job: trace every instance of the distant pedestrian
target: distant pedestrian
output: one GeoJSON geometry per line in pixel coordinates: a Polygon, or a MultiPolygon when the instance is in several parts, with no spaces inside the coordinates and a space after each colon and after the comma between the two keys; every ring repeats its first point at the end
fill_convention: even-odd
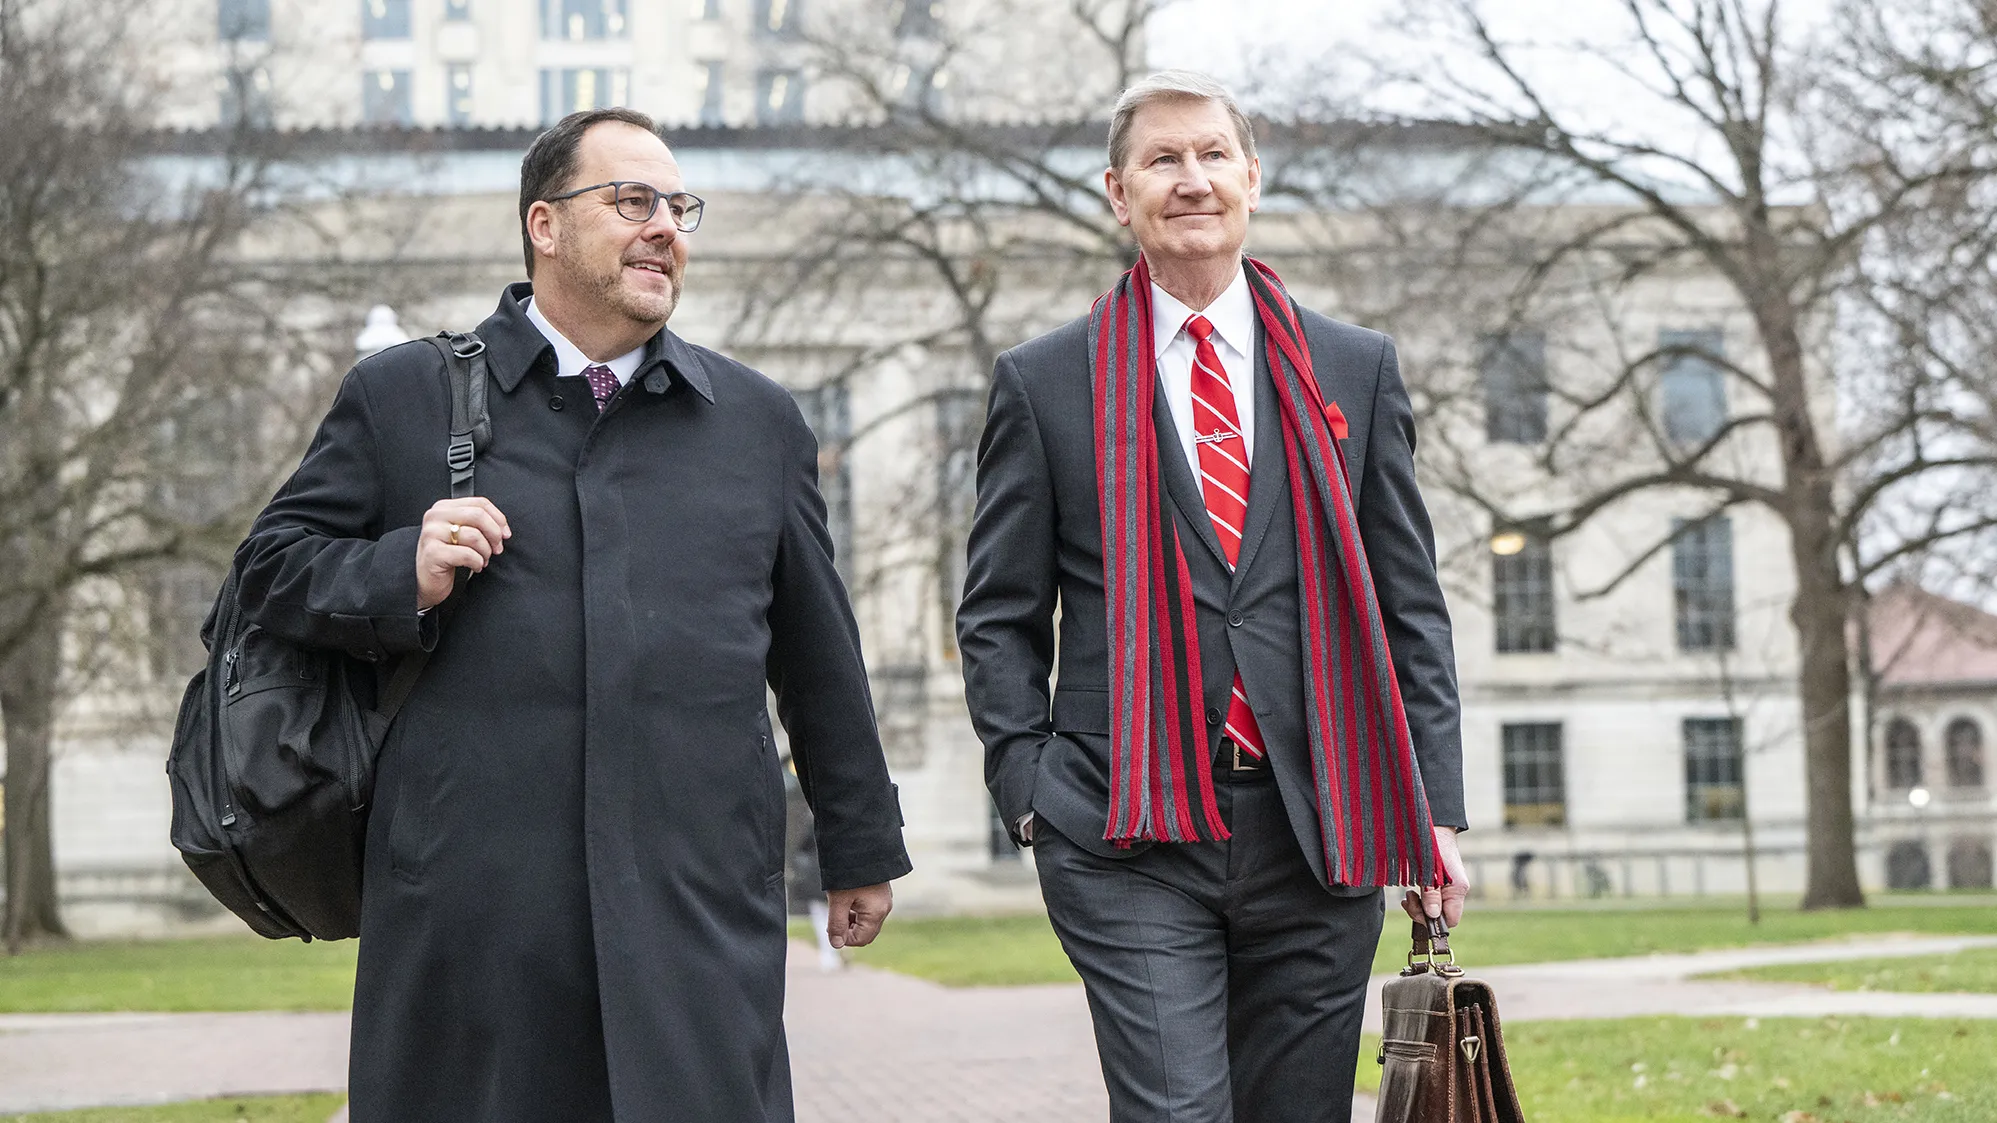
{"type": "Polygon", "coordinates": [[[1535,857],[1534,853],[1528,850],[1520,850],[1513,855],[1510,874],[1510,883],[1514,899],[1524,899],[1530,895],[1529,868],[1535,857]]]}

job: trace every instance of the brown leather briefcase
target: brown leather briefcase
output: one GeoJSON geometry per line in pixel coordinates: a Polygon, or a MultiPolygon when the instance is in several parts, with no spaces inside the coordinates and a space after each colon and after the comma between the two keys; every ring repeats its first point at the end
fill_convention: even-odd
{"type": "Polygon", "coordinates": [[[1486,983],[1465,976],[1449,949],[1447,930],[1439,918],[1413,924],[1413,947],[1406,970],[1384,986],[1382,1064],[1376,1123],[1525,1123],[1509,1071],[1494,994],[1486,983]]]}

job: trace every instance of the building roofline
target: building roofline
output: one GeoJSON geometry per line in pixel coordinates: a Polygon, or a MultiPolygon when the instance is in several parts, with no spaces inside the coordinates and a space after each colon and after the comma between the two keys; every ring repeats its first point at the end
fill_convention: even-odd
{"type": "MultiPolygon", "coordinates": [[[[881,122],[778,125],[666,125],[659,132],[670,147],[711,150],[838,149],[883,150],[914,149],[952,132],[959,139],[1013,148],[1106,147],[1108,121],[1093,118],[1067,121],[905,123],[881,122]]],[[[391,153],[415,155],[475,152],[525,152],[544,126],[357,126],[253,129],[218,127],[156,131],[147,147],[162,155],[217,156],[235,150],[253,150],[267,156],[298,157],[391,153]]],[[[1254,119],[1258,145],[1282,147],[1352,144],[1362,140],[1413,146],[1474,143],[1472,132],[1456,125],[1386,125],[1349,121],[1254,119]]]]}

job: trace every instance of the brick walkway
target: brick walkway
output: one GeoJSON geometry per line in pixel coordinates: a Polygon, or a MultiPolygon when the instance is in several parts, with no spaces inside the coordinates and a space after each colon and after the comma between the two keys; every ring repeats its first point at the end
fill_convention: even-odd
{"type": "MultiPolygon", "coordinates": [[[[973,1123],[1030,1118],[1042,1123],[1100,1123],[1107,1107],[1079,986],[955,989],[865,968],[821,975],[801,946],[791,962],[788,1021],[799,1123],[973,1123]]],[[[238,1094],[339,1090],[345,1085],[346,1015],[252,1013],[187,1015],[0,1015],[0,1113],[87,1106],[148,1103],[238,1094]]],[[[1478,973],[1495,985],[1507,1021],[1662,1014],[1781,1016],[1839,1014],[1997,1018],[1997,995],[1912,995],[1830,991],[1791,985],[1686,981],[1690,975],[1774,963],[1938,954],[1967,947],[1997,945],[1997,938],[1865,940],[1839,944],[1493,968],[1478,973]]],[[[1368,1010],[1368,1028],[1377,1028],[1377,995],[1368,1010]]],[[[1371,1106],[1360,1104],[1354,1119],[1371,1119],[1371,1106]]]]}

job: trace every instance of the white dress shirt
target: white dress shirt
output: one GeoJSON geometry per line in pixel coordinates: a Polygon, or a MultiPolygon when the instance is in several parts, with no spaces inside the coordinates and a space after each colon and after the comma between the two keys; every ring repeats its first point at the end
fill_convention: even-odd
{"type": "Polygon", "coordinates": [[[526,316],[553,345],[557,358],[557,377],[583,377],[585,368],[599,364],[610,369],[620,385],[626,384],[641,364],[644,356],[644,344],[616,358],[600,364],[588,358],[580,349],[549,322],[530,297],[523,306],[526,316]]]}
{"type": "MultiPolygon", "coordinates": [[[[1244,462],[1252,468],[1254,445],[1254,377],[1255,318],[1253,300],[1243,272],[1238,269],[1232,282],[1202,314],[1215,327],[1211,339],[1234,396],[1234,403],[1244,442],[1244,462]]],[[[1197,341],[1184,327],[1194,311],[1154,283],[1151,287],[1158,384],[1170,409],[1180,443],[1195,480],[1200,478],[1195,439],[1191,383],[1197,341]]]]}

